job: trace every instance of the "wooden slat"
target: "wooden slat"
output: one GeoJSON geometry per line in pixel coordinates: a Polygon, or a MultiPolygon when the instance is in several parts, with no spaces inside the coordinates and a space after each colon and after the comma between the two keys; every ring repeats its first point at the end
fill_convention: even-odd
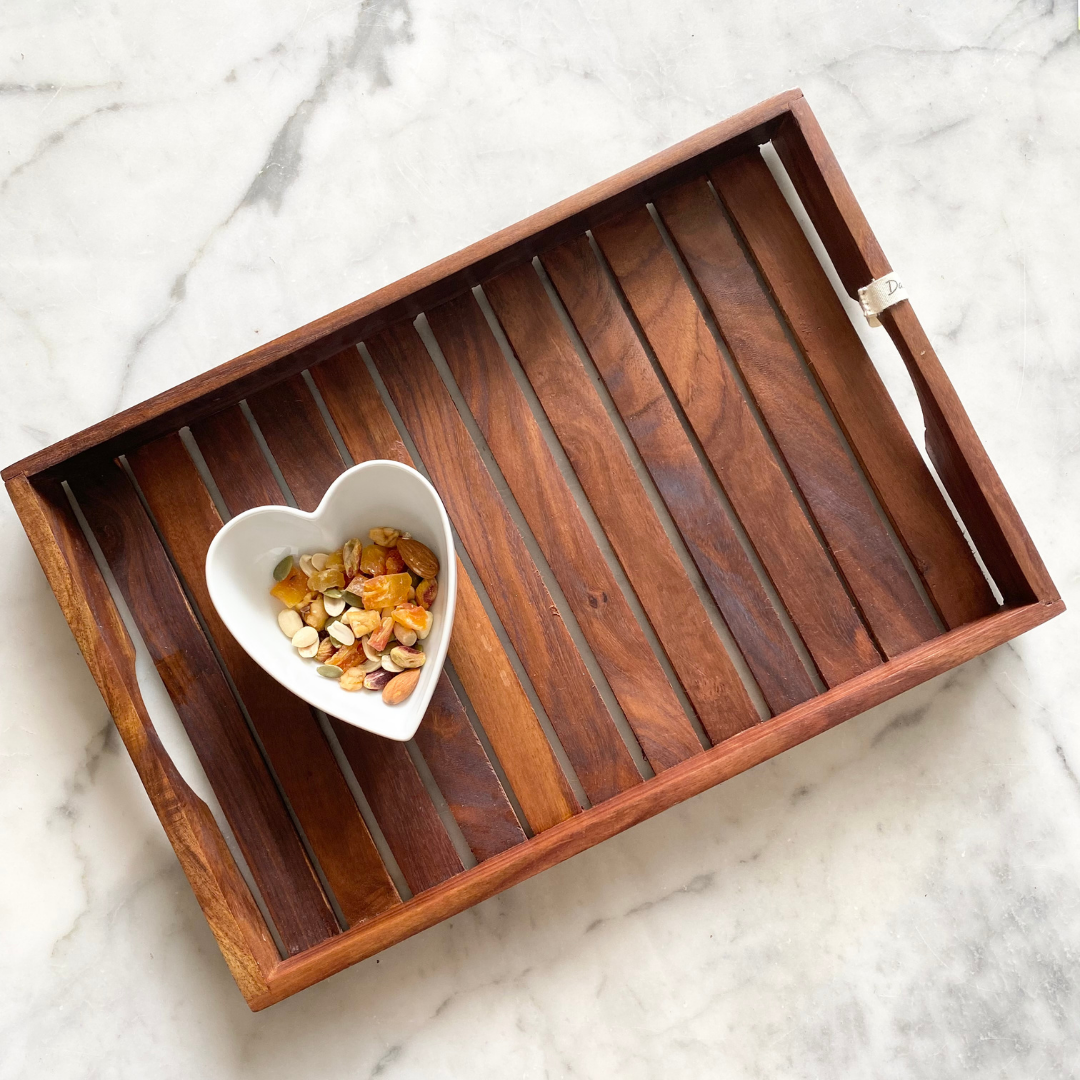
{"type": "Polygon", "coordinates": [[[738,158],[712,171],[711,180],[753,254],[767,283],[850,444],[946,626],[953,628],[996,611],[997,605],[989,585],[845,311],[794,214],[759,153],[738,158]]]}
{"type": "MultiPolygon", "coordinates": [[[[259,667],[228,632],[209,597],[204,570],[207,549],[223,523],[179,435],[175,433],[140,448],[127,458],[172,558],[233,681],[269,761],[319,863],[342,912],[350,925],[401,901],[312,710],[259,667]]],[[[228,463],[229,483],[248,482],[255,472],[250,462],[241,470],[228,463]]],[[[244,431],[250,436],[250,429],[241,417],[244,431]]]]}
{"type": "MultiPolygon", "coordinates": [[[[1056,599],[1058,591],[922,328],[909,301],[903,301],[886,312],[881,320],[909,369],[925,415],[927,451],[1007,605],[1056,599]]],[[[778,127],[772,141],[848,293],[855,299],[859,288],[892,270],[809,106],[800,96],[789,103],[790,113],[778,127]]]]}
{"type": "Polygon", "coordinates": [[[215,462],[211,470],[216,486],[230,513],[235,515],[254,506],[287,504],[278,484],[239,405],[234,405],[191,426],[191,432],[205,460],[215,462]]]}
{"type": "Polygon", "coordinates": [[[874,506],[861,475],[816,394],[812,380],[792,346],[753,265],[749,262],[716,198],[702,178],[659,195],[655,203],[715,319],[722,337],[843,575],[871,631],[886,656],[894,656],[939,634],[936,623],[908,573],[900,551],[874,506]]]}
{"type": "MultiPolygon", "coordinates": [[[[449,658],[483,727],[532,830],[537,834],[581,810],[472,582],[459,558],[456,622],[450,641],[449,658]]],[[[312,370],[312,376],[353,460],[391,459],[414,465],[358,351],[352,346],[312,370]]]]}
{"type": "MultiPolygon", "coordinates": [[[[545,443],[540,428],[510,370],[475,298],[469,294],[427,313],[427,319],[471,411],[625,715],[653,769],[659,771],[701,751],[701,745],[646,638],[636,620],[545,443]]],[[[715,691],[715,680],[692,679],[708,668],[709,641],[706,637],[702,656],[696,657],[688,692],[697,711],[708,714],[728,704],[699,691],[715,691]]],[[[685,650],[686,637],[714,636],[700,605],[683,613],[686,620],[678,644],[685,650]]]]}
{"type": "MultiPolygon", "coordinates": [[[[417,744],[432,739],[453,744],[434,756],[424,755],[431,772],[474,855],[481,860],[524,840],[525,835],[478,738],[460,704],[456,709],[429,707],[422,724],[431,730],[417,737],[417,744]],[[490,807],[483,827],[478,826],[473,808],[476,804],[490,807]]],[[[286,482],[304,509],[315,507],[327,488],[345,467],[312,395],[299,375],[248,401],[286,482]]],[[[445,671],[439,677],[440,701],[449,702],[458,699],[445,671]]]]}
{"type": "Polygon", "coordinates": [[[629,303],[761,561],[786,606],[825,682],[832,686],[880,663],[880,657],[829,559],[786,480],[647,210],[643,207],[595,229],[593,234],[620,282],[629,303]]]}
{"type": "Polygon", "coordinates": [[[235,700],[132,485],[118,466],[111,464],[99,474],[71,478],[71,486],[108,563],[221,806],[288,953],[296,953],[338,932],[338,925],[284,805],[235,700]]]}
{"type": "Polygon", "coordinates": [[[543,264],[601,376],[651,476],[773,714],[781,712],[816,694],[815,687],[746,555],[723,506],[676,415],[612,287],[596,259],[585,236],[543,254],[543,264]]]}
{"type": "Polygon", "coordinates": [[[58,481],[40,477],[33,485],[23,476],[8,481],[6,488],[81,652],[111,714],[128,753],[222,953],[246,999],[257,1000],[268,991],[265,975],[279,963],[279,954],[268,927],[207,805],[191,790],[164,749],[143,702],[135,671],[135,650],[86,538],[58,481]]]}
{"type": "MultiPolygon", "coordinates": [[[[329,720],[409,888],[415,894],[462,870],[461,861],[404,745],[364,732],[332,716],[329,720]]],[[[200,443],[201,427],[191,429],[220,491],[230,490],[229,510],[235,514],[252,507],[268,496],[277,505],[284,501],[279,488],[275,500],[269,482],[277,486],[272,470],[261,453],[250,461],[250,481],[235,474],[228,480],[229,456],[218,456],[216,443],[200,443]]],[[[240,420],[244,419],[237,406],[234,413],[240,420]]]]}
{"type": "Polygon", "coordinates": [[[485,283],[485,292],[597,516],[709,738],[715,743],[759,721],[756,711],[637,476],[614,427],[532,265],[527,265],[485,283]]]}
{"type": "Polygon", "coordinates": [[[590,800],[595,804],[642,780],[569,635],[531,557],[415,328],[408,322],[385,331],[367,343],[373,359],[470,556],[505,629],[590,800]]]}

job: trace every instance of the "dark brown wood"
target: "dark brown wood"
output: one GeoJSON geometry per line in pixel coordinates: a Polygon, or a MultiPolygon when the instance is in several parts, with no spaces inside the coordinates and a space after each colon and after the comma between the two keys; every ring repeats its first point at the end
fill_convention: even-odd
{"type": "MultiPolygon", "coordinates": [[[[208,594],[204,570],[207,551],[222,522],[179,435],[175,433],[141,447],[127,459],[181,578],[230,675],[266,755],[349,926],[401,901],[311,707],[291,694],[257,665],[226,629],[208,594]]],[[[240,484],[258,480],[258,472],[251,463],[239,469],[226,457],[226,470],[235,493],[240,484]]],[[[211,455],[215,460],[220,440],[211,455]]],[[[251,432],[241,416],[244,431],[251,432]]]]}
{"type": "Polygon", "coordinates": [[[208,417],[191,427],[191,433],[206,461],[215,463],[211,469],[215,484],[230,514],[235,515],[254,506],[271,505],[286,505],[286,500],[277,481],[268,467],[252,431],[239,405],[235,405],[208,417]]]}
{"type": "Polygon", "coordinates": [[[667,181],[685,178],[688,170],[710,165],[719,157],[768,141],[778,121],[803,94],[796,89],[777,95],[715,125],[619,173],[353,303],[19,461],[3,471],[3,480],[19,474],[35,475],[87,450],[115,456],[134,446],[195,422],[337,353],[351,343],[457,296],[494,273],[580,232],[625,206],[641,201],[667,181]]]}
{"type": "MultiPolygon", "coordinates": [[[[526,838],[499,780],[462,707],[450,708],[449,703],[456,700],[456,693],[444,671],[439,678],[441,708],[432,703],[422,723],[431,729],[416,740],[432,747],[432,739],[453,744],[434,756],[423,753],[433,776],[474,855],[480,860],[507,846],[522,842],[526,838]],[[473,808],[477,805],[489,806],[489,819],[479,828],[473,808]]],[[[299,375],[248,401],[285,480],[301,508],[313,509],[345,466],[306,383],[299,375]]]]}
{"type": "Polygon", "coordinates": [[[759,153],[738,157],[712,170],[711,180],[746,242],[852,448],[945,625],[951,629],[996,611],[998,606],[985,577],[881,380],[799,223],[759,153]]]}
{"type": "Polygon", "coordinates": [[[270,992],[266,978],[280,957],[264,920],[206,804],[187,785],[164,750],[143,703],[135,674],[135,651],[88,544],[58,481],[42,478],[33,486],[22,476],[7,482],[7,489],[29,539],[149,797],[238,986],[249,1003],[261,1001],[270,992]]]}
{"type": "Polygon", "coordinates": [[[629,458],[533,267],[527,264],[485,284],[485,292],[601,524],[709,738],[714,743],[760,720],[638,478],[629,458]]]}
{"type": "Polygon", "coordinates": [[[236,702],[131,483],[116,464],[97,474],[72,478],[71,487],[102,550],[239,845],[287,951],[293,954],[338,931],[337,923],[283,803],[236,702]]]}
{"type": "MultiPolygon", "coordinates": [[[[1043,601],[1059,595],[1036,549],[908,301],[902,301],[881,321],[902,355],[919,392],[926,422],[927,451],[989,570],[1007,603],[1023,604],[1033,597],[1043,601]]],[[[855,299],[859,288],[892,270],[849,186],[815,117],[804,100],[790,102],[790,114],[775,132],[773,143],[847,291],[855,299]]]]}
{"type": "Polygon", "coordinates": [[[880,657],[783,474],[647,210],[643,208],[594,230],[595,236],[743,526],[827,685],[832,686],[879,663],[880,657]]]}
{"type": "MultiPolygon", "coordinates": [[[[533,832],[541,832],[581,810],[466,570],[458,558],[458,589],[456,618],[448,655],[533,832]]],[[[356,348],[348,348],[312,370],[313,379],[352,459],[357,462],[381,458],[414,465],[410,456],[356,348]]]]}
{"type": "MultiPolygon", "coordinates": [[[[404,745],[359,730],[343,721],[330,717],[330,723],[411,892],[416,894],[461,871],[462,863],[404,745]]],[[[248,460],[248,468],[226,480],[225,473],[230,467],[230,456],[220,455],[218,442],[198,442],[201,428],[192,431],[217,486],[224,493],[223,481],[230,492],[229,510],[234,514],[265,503],[280,505],[284,500],[269,464],[261,454],[248,460]],[[272,482],[277,490],[277,499],[268,485],[272,482]]],[[[238,408],[230,411],[247,426],[238,408]]]]}
{"type": "Polygon", "coordinates": [[[938,637],[779,716],[744,731],[648,781],[536,837],[527,846],[511,849],[402,907],[401,912],[381,916],[297,957],[280,962],[271,977],[271,992],[265,1004],[282,999],[444,919],[448,918],[657,814],[767,760],[912,687],[948,670],[1057,615],[1065,608],[1060,600],[1001,612],[938,637]]]}
{"type": "MultiPolygon", "coordinates": [[[[588,527],[542,436],[541,430],[511,372],[475,298],[470,293],[426,315],[458,385],[519,506],[566,598],[598,663],[652,767],[658,772],[703,749],[588,527]]],[[[692,608],[678,643],[684,650],[687,638],[702,630],[712,635],[706,619],[703,628],[692,608]]],[[[702,711],[715,710],[719,703],[715,699],[691,700],[702,711]]],[[[698,671],[708,663],[703,655],[698,671]]]]}
{"type": "Polygon", "coordinates": [[[817,396],[813,382],[787,336],[785,328],[717,200],[704,179],[698,179],[659,195],[655,204],[713,316],[729,352],[852,593],[871,632],[886,656],[896,655],[938,634],[937,626],[907,570],[900,552],[875,508],[860,473],[817,396]]]}
{"type": "Polygon", "coordinates": [[[746,555],[725,510],[612,288],[584,235],[545,254],[541,260],[592,359],[688,549],[773,714],[778,713],[816,694],[816,689],[746,555]]]}
{"type": "Polygon", "coordinates": [[[540,576],[415,328],[406,322],[366,342],[382,378],[470,556],[505,629],[588,797],[594,804],[642,781],[635,765],[601,699],[540,576]]]}

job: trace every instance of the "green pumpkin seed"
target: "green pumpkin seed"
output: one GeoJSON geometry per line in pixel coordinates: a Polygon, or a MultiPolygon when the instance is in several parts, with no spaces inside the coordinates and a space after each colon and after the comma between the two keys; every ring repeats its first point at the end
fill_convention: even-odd
{"type": "Polygon", "coordinates": [[[350,607],[359,608],[363,608],[363,600],[361,596],[346,590],[342,592],[342,597],[350,607]]]}
{"type": "Polygon", "coordinates": [[[323,592],[324,597],[335,599],[341,598],[343,594],[343,590],[338,588],[329,588],[323,592]]]}
{"type": "Polygon", "coordinates": [[[292,569],[294,562],[294,558],[291,554],[284,557],[274,568],[273,575],[275,581],[280,582],[286,578],[292,569]]]}
{"type": "Polygon", "coordinates": [[[325,678],[336,679],[340,678],[343,673],[341,668],[334,665],[319,665],[316,669],[317,673],[325,678]]]}

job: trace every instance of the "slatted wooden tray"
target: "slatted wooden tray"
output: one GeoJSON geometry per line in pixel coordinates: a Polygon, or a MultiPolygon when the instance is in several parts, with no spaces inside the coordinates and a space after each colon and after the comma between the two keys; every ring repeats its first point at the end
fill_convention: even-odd
{"type": "Polygon", "coordinates": [[[907,301],[881,317],[913,380],[925,414],[928,453],[1004,603],[1000,602],[908,433],[759,147],[771,142],[849,293],[890,270],[800,92],[779,96],[440,263],[11,466],[2,474],[28,534],[236,980],[253,1010],[277,1001],[1054,616],[1064,606],[907,301]],[[209,601],[202,571],[206,549],[225,515],[288,498],[310,510],[346,464],[379,456],[416,463],[441,491],[459,539],[461,584],[449,665],[413,745],[389,742],[316,714],[263,673],[230,638],[209,601]],[[258,894],[248,887],[214,817],[177,772],[158,739],[135,682],[134,649],[75,507],[94,536],[202,763],[258,894]]]}

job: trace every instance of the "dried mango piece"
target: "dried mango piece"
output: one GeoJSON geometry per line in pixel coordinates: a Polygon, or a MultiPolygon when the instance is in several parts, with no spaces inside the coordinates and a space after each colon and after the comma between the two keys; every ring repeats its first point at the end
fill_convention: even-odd
{"type": "Polygon", "coordinates": [[[343,670],[362,664],[365,658],[355,644],[338,648],[325,663],[339,667],[343,670]]]}
{"type": "Polygon", "coordinates": [[[345,582],[341,567],[328,567],[322,571],[318,571],[308,579],[307,586],[322,593],[331,588],[343,589],[345,582]]]}
{"type": "Polygon", "coordinates": [[[417,605],[404,603],[394,609],[392,617],[395,622],[417,633],[418,638],[423,639],[427,637],[432,625],[433,617],[429,611],[417,605]]]}
{"type": "Polygon", "coordinates": [[[363,547],[360,562],[360,572],[370,576],[379,576],[387,573],[386,564],[387,549],[377,544],[370,544],[363,547]]]}
{"type": "Polygon", "coordinates": [[[269,592],[290,608],[295,608],[303,602],[308,592],[307,580],[297,565],[294,564],[285,577],[271,588],[269,592]]]}
{"type": "Polygon", "coordinates": [[[382,619],[379,629],[374,632],[369,636],[368,641],[369,647],[376,653],[380,653],[387,647],[395,624],[392,618],[387,617],[382,619]]]}
{"type": "Polygon", "coordinates": [[[385,607],[395,606],[404,600],[411,585],[411,579],[408,573],[375,576],[364,583],[361,592],[364,608],[370,610],[379,610],[385,607]]]}

